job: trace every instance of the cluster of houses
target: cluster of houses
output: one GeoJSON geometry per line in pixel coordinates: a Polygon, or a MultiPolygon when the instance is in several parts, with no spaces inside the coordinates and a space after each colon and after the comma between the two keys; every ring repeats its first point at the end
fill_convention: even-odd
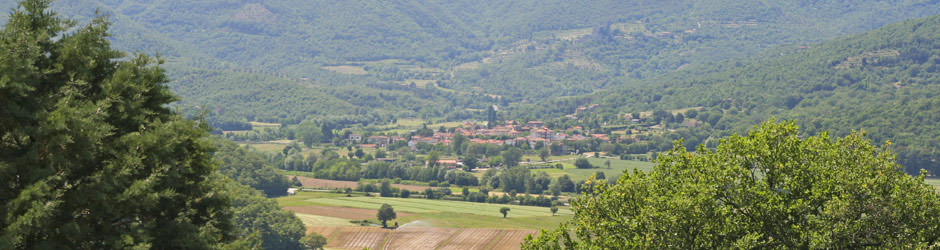
{"type": "MultiPolygon", "coordinates": [[[[350,134],[347,139],[357,142],[364,142],[359,146],[364,148],[385,147],[390,144],[401,141],[407,142],[407,145],[413,149],[420,143],[451,145],[455,135],[459,134],[469,139],[470,143],[502,145],[518,145],[526,143],[533,148],[540,143],[544,145],[550,145],[555,142],[588,140],[594,138],[604,141],[610,142],[611,138],[606,134],[597,134],[583,135],[574,131],[583,131],[583,127],[577,126],[573,127],[563,132],[557,132],[546,127],[543,121],[530,121],[525,124],[518,124],[514,121],[506,121],[504,125],[500,125],[487,128],[469,121],[465,121],[462,127],[458,127],[451,132],[435,132],[429,136],[414,135],[409,138],[394,136],[375,135],[364,138],[358,134],[350,134]]],[[[619,140],[623,138],[615,138],[619,140]]]]}

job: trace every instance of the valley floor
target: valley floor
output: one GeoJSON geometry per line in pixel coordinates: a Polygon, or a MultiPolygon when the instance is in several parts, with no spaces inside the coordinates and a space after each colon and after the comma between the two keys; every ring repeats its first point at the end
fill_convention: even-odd
{"type": "MultiPolygon", "coordinates": [[[[563,208],[554,216],[547,207],[525,206],[411,198],[393,198],[343,194],[327,192],[299,192],[295,195],[277,198],[279,205],[294,212],[303,222],[309,232],[315,232],[327,237],[327,249],[518,249],[526,236],[537,234],[539,229],[552,229],[563,221],[570,219],[573,214],[570,210],[563,208]],[[394,229],[382,229],[376,218],[377,210],[383,204],[390,204],[397,212],[397,220],[388,221],[389,226],[400,225],[394,229]],[[507,207],[511,209],[505,219],[499,211],[500,207],[507,207]]],[[[313,182],[305,182],[306,188],[325,188],[306,185],[313,182]]]]}

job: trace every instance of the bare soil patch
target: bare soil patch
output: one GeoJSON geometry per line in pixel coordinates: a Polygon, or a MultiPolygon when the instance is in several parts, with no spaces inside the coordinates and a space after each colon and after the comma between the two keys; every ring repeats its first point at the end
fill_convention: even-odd
{"type": "Polygon", "coordinates": [[[308,232],[316,232],[328,238],[326,248],[355,249],[377,249],[381,248],[387,235],[391,230],[372,227],[308,227],[308,232]]]}
{"type": "Polygon", "coordinates": [[[505,230],[505,232],[501,238],[492,246],[492,249],[507,250],[511,250],[520,249],[525,237],[531,234],[537,234],[537,230],[505,230]]]}
{"type": "Polygon", "coordinates": [[[442,249],[519,249],[525,237],[531,234],[537,234],[536,230],[495,229],[491,228],[470,228],[466,229],[446,228],[422,227],[418,226],[401,228],[394,230],[383,229],[375,227],[312,227],[307,227],[307,233],[315,232],[322,235],[328,239],[327,248],[350,249],[361,249],[365,248],[374,249],[442,249]]]}
{"type": "Polygon", "coordinates": [[[389,242],[386,244],[384,249],[434,249],[452,236],[459,229],[451,228],[440,228],[418,227],[408,227],[394,230],[392,234],[389,238],[389,242]]]}
{"type": "Polygon", "coordinates": [[[499,238],[503,230],[497,229],[484,229],[475,228],[471,229],[466,229],[459,232],[455,235],[443,246],[439,249],[448,250],[465,250],[485,249],[496,240],[499,238]]]}

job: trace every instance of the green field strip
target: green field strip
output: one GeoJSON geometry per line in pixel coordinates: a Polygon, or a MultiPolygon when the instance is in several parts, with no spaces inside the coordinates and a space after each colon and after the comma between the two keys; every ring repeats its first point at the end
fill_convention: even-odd
{"type": "MultiPolygon", "coordinates": [[[[375,197],[343,197],[339,198],[319,198],[305,200],[313,203],[331,206],[340,206],[373,209],[377,209],[383,204],[388,204],[394,207],[396,211],[415,213],[432,213],[445,212],[464,213],[497,217],[503,216],[497,211],[502,207],[510,207],[509,216],[522,217],[551,216],[551,213],[547,207],[526,206],[483,203],[452,201],[417,199],[389,198],[375,197]]],[[[558,215],[569,215],[573,214],[569,209],[559,209],[558,215]]]]}

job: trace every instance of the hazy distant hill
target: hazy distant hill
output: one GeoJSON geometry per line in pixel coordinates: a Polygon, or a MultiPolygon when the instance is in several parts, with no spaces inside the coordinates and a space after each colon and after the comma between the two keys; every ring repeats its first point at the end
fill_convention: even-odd
{"type": "Polygon", "coordinates": [[[564,114],[585,103],[602,103],[605,110],[598,113],[624,114],[628,112],[651,110],[665,110],[703,106],[708,111],[699,113],[714,117],[702,130],[712,130],[715,135],[744,131],[759,122],[775,116],[779,119],[795,119],[808,134],[815,134],[826,130],[841,136],[863,128],[876,143],[884,143],[890,140],[902,163],[912,172],[925,168],[940,172],[940,68],[940,15],[886,26],[877,30],[804,47],[790,49],[787,55],[774,58],[754,58],[687,70],[639,82],[614,90],[576,98],[571,98],[534,105],[523,114],[545,114],[546,118],[564,114]]]}
{"type": "MultiPolygon", "coordinates": [[[[228,1],[56,0],[54,7],[63,15],[85,20],[99,9],[115,22],[112,32],[117,49],[162,55],[174,80],[171,85],[182,98],[184,108],[209,107],[214,120],[242,122],[251,120],[295,123],[304,119],[387,120],[397,116],[466,117],[491,103],[536,102],[552,97],[581,95],[682,69],[733,58],[744,58],[781,45],[800,45],[867,30],[908,18],[940,14],[938,1],[740,1],[718,0],[675,1],[497,1],[493,0],[371,1],[228,1]]],[[[0,8],[13,8],[13,0],[0,0],[0,8]]]]}

